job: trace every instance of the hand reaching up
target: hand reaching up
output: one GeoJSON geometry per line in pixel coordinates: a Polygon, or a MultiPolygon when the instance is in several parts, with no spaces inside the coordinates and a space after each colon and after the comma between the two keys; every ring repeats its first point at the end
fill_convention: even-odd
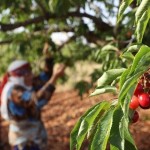
{"type": "Polygon", "coordinates": [[[53,74],[51,78],[48,82],[51,84],[55,84],[57,79],[62,76],[64,75],[64,70],[65,72],[66,65],[62,64],[61,63],[58,67],[57,65],[55,69],[54,67],[54,70],[53,74]]]}
{"type": "Polygon", "coordinates": [[[59,65],[59,67],[58,65],[56,69],[54,69],[54,74],[53,75],[57,77],[57,78],[63,76],[64,74],[64,70],[65,72],[66,65],[62,64],[59,65]]]}

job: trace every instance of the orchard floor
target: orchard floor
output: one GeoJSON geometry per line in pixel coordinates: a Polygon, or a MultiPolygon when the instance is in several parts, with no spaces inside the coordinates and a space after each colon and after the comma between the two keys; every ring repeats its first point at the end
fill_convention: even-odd
{"type": "MultiPolygon", "coordinates": [[[[81,99],[76,91],[70,90],[68,91],[55,93],[52,98],[48,105],[43,108],[42,113],[42,118],[44,122],[48,134],[49,150],[69,150],[69,139],[70,133],[72,129],[76,122],[83,113],[89,108],[98,102],[102,100],[106,100],[107,99],[111,100],[113,97],[113,95],[104,94],[104,95],[94,97],[90,98],[88,94],[84,95],[82,101],[81,99]]],[[[131,125],[130,127],[131,133],[132,133],[138,148],[138,150],[150,150],[150,141],[149,143],[150,137],[150,110],[145,110],[139,109],[140,116],[140,120],[136,123],[131,125]]],[[[7,139],[8,127],[8,122],[1,120],[1,125],[0,130],[1,128],[0,146],[0,150],[10,150],[7,139]]],[[[84,150],[88,149],[86,148],[88,147],[84,146],[84,150]]]]}

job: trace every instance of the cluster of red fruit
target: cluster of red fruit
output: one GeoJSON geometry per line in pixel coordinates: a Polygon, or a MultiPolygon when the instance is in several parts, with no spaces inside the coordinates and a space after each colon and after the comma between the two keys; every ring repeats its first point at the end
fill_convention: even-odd
{"type": "Polygon", "coordinates": [[[141,78],[134,92],[134,96],[133,94],[129,107],[131,110],[135,110],[132,112],[134,112],[132,118],[132,123],[133,123],[137,122],[139,118],[139,114],[136,110],[139,106],[143,109],[149,109],[150,107],[150,75],[149,73],[145,73],[141,78]]]}

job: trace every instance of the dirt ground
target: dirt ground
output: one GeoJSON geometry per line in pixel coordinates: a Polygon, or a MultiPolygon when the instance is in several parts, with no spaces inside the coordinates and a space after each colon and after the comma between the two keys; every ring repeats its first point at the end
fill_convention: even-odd
{"type": "MultiPolygon", "coordinates": [[[[78,95],[77,91],[71,90],[68,91],[60,92],[55,93],[52,98],[48,105],[43,108],[42,113],[42,118],[44,122],[48,134],[49,150],[69,150],[69,139],[70,133],[72,129],[76,122],[83,113],[89,108],[98,102],[102,100],[110,99],[113,97],[112,95],[104,94],[100,96],[90,98],[86,93],[81,101],[81,99],[78,95]]],[[[138,112],[140,113],[140,120],[136,123],[131,125],[130,128],[132,134],[139,150],[150,150],[150,141],[149,143],[150,137],[150,109],[148,110],[143,110],[139,108],[138,112]]],[[[1,128],[0,126],[1,132],[1,137],[0,141],[1,145],[0,150],[9,150],[9,147],[7,139],[8,127],[8,122],[1,120],[1,128]]]]}

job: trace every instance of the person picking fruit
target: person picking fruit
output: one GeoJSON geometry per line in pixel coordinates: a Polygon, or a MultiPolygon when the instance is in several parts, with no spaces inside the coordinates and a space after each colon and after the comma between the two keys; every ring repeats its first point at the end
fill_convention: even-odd
{"type": "Polygon", "coordinates": [[[8,136],[9,140],[9,144],[11,145],[12,150],[46,150],[47,146],[47,136],[45,128],[41,119],[41,108],[47,104],[55,90],[55,84],[58,78],[64,74],[65,67],[63,64],[48,77],[38,88],[34,86],[34,77],[29,62],[22,60],[15,60],[9,65],[8,69],[7,74],[4,79],[0,90],[1,98],[1,115],[5,120],[9,121],[9,132],[8,136]]]}

